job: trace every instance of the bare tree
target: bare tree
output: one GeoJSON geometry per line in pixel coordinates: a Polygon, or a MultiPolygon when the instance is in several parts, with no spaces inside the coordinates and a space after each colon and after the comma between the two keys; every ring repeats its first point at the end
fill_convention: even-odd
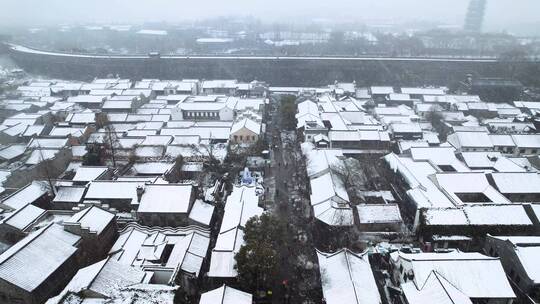
{"type": "Polygon", "coordinates": [[[426,120],[431,123],[433,127],[438,133],[441,140],[446,140],[447,132],[444,126],[444,118],[441,112],[441,108],[439,106],[433,105],[426,114],[426,120]]]}
{"type": "Polygon", "coordinates": [[[364,176],[364,170],[363,166],[360,161],[352,158],[347,158],[330,166],[331,171],[339,177],[347,188],[359,187],[363,186],[364,176]]]}
{"type": "Polygon", "coordinates": [[[53,169],[54,167],[51,160],[50,159],[46,159],[44,155],[40,145],[38,141],[36,141],[39,155],[39,163],[37,164],[38,168],[38,173],[41,177],[46,179],[49,187],[49,191],[50,191],[54,192],[53,183],[52,184],[53,174],[53,169]]]}
{"type": "Polygon", "coordinates": [[[106,151],[106,154],[110,155],[112,163],[113,163],[113,167],[116,167],[116,147],[119,146],[119,143],[117,135],[113,125],[110,122],[106,113],[101,112],[101,113],[96,114],[96,125],[98,129],[103,129],[105,133],[103,140],[103,144],[106,151]]]}
{"type": "Polygon", "coordinates": [[[174,165],[171,171],[167,176],[166,178],[169,182],[173,183],[177,183],[183,179],[183,173],[182,168],[184,164],[184,159],[182,155],[178,155],[175,159],[174,165]]]}

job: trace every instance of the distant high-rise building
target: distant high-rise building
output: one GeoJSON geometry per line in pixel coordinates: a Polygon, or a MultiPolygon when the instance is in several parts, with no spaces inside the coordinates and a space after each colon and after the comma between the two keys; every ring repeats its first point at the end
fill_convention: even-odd
{"type": "Polygon", "coordinates": [[[470,0],[470,1],[465,21],[464,30],[474,32],[481,32],[484,16],[486,4],[486,0],[470,0]]]}

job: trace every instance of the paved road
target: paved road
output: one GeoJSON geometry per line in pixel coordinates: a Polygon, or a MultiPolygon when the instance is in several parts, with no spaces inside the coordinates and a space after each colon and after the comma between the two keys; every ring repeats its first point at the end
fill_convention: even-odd
{"type": "MultiPolygon", "coordinates": [[[[275,182],[274,195],[274,203],[271,209],[277,217],[283,220],[287,225],[288,229],[287,234],[293,237],[289,244],[279,249],[280,263],[279,272],[273,290],[273,303],[301,303],[311,296],[318,298],[319,292],[310,292],[314,285],[318,285],[318,277],[313,277],[312,272],[303,270],[298,264],[299,257],[304,256],[313,264],[314,251],[309,226],[309,219],[306,220],[305,209],[309,207],[309,202],[298,203],[299,189],[308,181],[302,180],[304,167],[298,163],[297,157],[300,153],[294,132],[282,130],[282,124],[278,106],[272,112],[272,120],[266,133],[270,138],[272,161],[270,173],[275,182]],[[304,238],[303,242],[299,242],[295,237],[301,234],[304,238]],[[287,282],[286,287],[282,282],[287,282]]],[[[274,100],[274,105],[280,102],[274,100]]]]}

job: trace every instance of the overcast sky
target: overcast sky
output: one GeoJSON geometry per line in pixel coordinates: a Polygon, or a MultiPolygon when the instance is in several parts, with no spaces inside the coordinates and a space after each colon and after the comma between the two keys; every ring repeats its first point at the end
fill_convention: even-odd
{"type": "MultiPolygon", "coordinates": [[[[293,0],[197,0],[193,1],[181,0],[0,0],[0,25],[26,25],[30,26],[79,22],[84,23],[92,22],[103,23],[138,23],[148,21],[159,21],[178,22],[209,17],[243,15],[249,15],[260,18],[264,21],[287,20],[295,23],[317,18],[340,20],[347,20],[372,23],[377,22],[388,22],[399,23],[411,21],[434,21],[447,24],[462,25],[469,0],[293,0]]],[[[492,31],[500,31],[513,28],[519,24],[540,23],[540,0],[488,0],[485,29],[492,31]]]]}

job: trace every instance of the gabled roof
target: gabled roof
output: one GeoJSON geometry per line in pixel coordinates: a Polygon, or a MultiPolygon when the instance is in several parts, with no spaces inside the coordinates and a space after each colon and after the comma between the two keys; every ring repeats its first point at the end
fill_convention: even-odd
{"type": "Polygon", "coordinates": [[[23,207],[34,202],[38,199],[44,195],[49,191],[49,187],[46,181],[34,181],[33,182],[25,186],[4,199],[3,199],[1,203],[14,209],[18,209],[23,207]]]}
{"type": "Polygon", "coordinates": [[[68,220],[64,222],[66,225],[73,224],[79,224],[83,228],[88,229],[92,232],[99,234],[115,219],[115,215],[96,206],[91,206],[76,213],[68,220]]]}
{"type": "Polygon", "coordinates": [[[479,253],[452,252],[446,253],[417,253],[409,254],[398,251],[393,256],[393,260],[403,260],[400,265],[406,265],[405,269],[411,269],[414,275],[414,281],[417,286],[423,286],[430,276],[433,271],[435,271],[442,276],[465,295],[471,298],[515,298],[515,295],[508,281],[499,259],[486,256],[479,253]]]}
{"type": "Polygon", "coordinates": [[[233,134],[239,131],[244,128],[258,135],[259,135],[261,131],[261,127],[260,123],[258,123],[250,119],[246,118],[243,119],[237,122],[232,125],[230,133],[233,134]]]}
{"type": "Polygon", "coordinates": [[[199,304],[252,304],[252,295],[248,293],[241,291],[225,285],[218,288],[201,294],[199,304]]]}
{"type": "Polygon", "coordinates": [[[0,255],[0,279],[4,280],[27,291],[31,292],[43,283],[69,259],[74,255],[77,250],[75,246],[79,241],[80,237],[65,231],[61,225],[52,223],[29,235],[17,243],[0,255]]]}
{"type": "Polygon", "coordinates": [[[413,281],[408,282],[401,285],[402,290],[408,304],[426,304],[430,303],[447,304],[472,304],[472,300],[463,293],[442,276],[435,271],[430,273],[428,278],[424,284],[417,287],[413,281]]]}
{"type": "Polygon", "coordinates": [[[67,300],[70,293],[81,294],[88,294],[88,290],[93,294],[90,298],[95,298],[109,297],[115,295],[119,289],[143,282],[147,275],[145,272],[129,266],[123,265],[109,258],[108,258],[79,270],[64,289],[59,295],[46,302],[49,304],[66,303],[62,300],[67,300]]]}
{"type": "Polygon", "coordinates": [[[325,253],[317,250],[317,255],[319,263],[323,293],[326,303],[331,304],[378,304],[382,303],[380,296],[371,268],[369,261],[366,255],[355,254],[347,249],[343,249],[334,253],[325,253]]]}
{"type": "Polygon", "coordinates": [[[448,142],[458,149],[463,148],[492,148],[493,145],[487,132],[455,132],[455,133],[448,135],[448,142]]]}
{"type": "Polygon", "coordinates": [[[3,220],[1,222],[17,229],[23,231],[30,225],[35,222],[43,216],[44,216],[47,211],[43,209],[30,204],[29,204],[14,212],[3,220]]]}
{"type": "Polygon", "coordinates": [[[521,263],[528,277],[536,284],[540,283],[540,266],[538,262],[538,259],[540,255],[540,237],[534,236],[488,236],[490,237],[504,241],[508,241],[512,244],[514,251],[518,259],[521,263]]]}

